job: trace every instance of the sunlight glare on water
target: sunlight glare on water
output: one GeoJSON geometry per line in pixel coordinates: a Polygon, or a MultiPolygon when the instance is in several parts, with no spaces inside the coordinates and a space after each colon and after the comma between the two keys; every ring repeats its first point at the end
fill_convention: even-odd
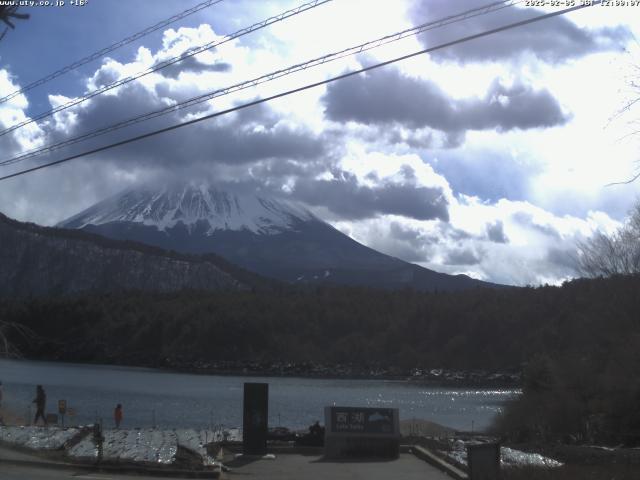
{"type": "Polygon", "coordinates": [[[43,384],[48,396],[47,412],[55,412],[58,400],[63,399],[78,412],[72,423],[92,423],[97,417],[103,419],[105,426],[111,426],[114,406],[122,402],[124,409],[124,425],[128,428],[157,426],[167,428],[206,428],[218,425],[239,426],[242,422],[243,382],[269,382],[269,424],[275,426],[279,424],[296,429],[305,428],[316,420],[323,421],[323,407],[333,405],[399,408],[401,419],[421,418],[460,430],[479,429],[489,426],[494,416],[501,411],[504,402],[514,398],[520,393],[517,389],[439,388],[396,381],[222,376],[183,374],[140,368],[7,360],[0,360],[0,381],[4,383],[5,405],[20,417],[35,413],[31,403],[35,394],[35,385],[43,384]]]}

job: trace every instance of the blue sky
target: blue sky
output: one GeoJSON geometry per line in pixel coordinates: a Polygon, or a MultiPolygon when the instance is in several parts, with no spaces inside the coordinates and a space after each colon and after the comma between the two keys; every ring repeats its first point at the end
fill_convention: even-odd
{"type": "MultiPolygon", "coordinates": [[[[377,71],[144,142],[8,181],[0,185],[0,211],[15,218],[51,225],[120,190],[142,182],[161,182],[177,176],[189,179],[206,177],[229,188],[250,188],[292,201],[300,202],[353,238],[381,251],[446,273],[464,273],[492,281],[514,284],[557,283],[577,275],[572,265],[577,243],[599,230],[613,231],[637,199],[639,184],[606,188],[607,183],[628,178],[636,171],[639,148],[637,137],[621,138],[632,129],[637,110],[614,116],[636,94],[630,86],[639,61],[637,41],[640,7],[594,7],[547,21],[413,59],[377,71]]],[[[194,96],[488,2],[429,0],[336,0],[197,56],[194,62],[150,76],[0,138],[1,159],[194,96]]],[[[84,6],[24,8],[33,18],[21,23],[0,42],[0,93],[6,94],[76,60],[198,3],[173,0],[91,0],[84,6]]],[[[5,128],[102,85],[299,5],[291,1],[225,0],[0,106],[0,122],[5,128]]],[[[37,160],[42,162],[95,145],[233,105],[544,12],[520,5],[458,23],[203,104],[195,110],[179,113],[37,160]]],[[[2,173],[14,172],[15,167],[0,167],[2,173]]]]}

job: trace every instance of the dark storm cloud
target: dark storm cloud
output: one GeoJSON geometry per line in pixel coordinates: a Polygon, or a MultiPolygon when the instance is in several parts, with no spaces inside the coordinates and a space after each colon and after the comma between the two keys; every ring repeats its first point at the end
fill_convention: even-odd
{"type": "MultiPolygon", "coordinates": [[[[42,170],[3,181],[0,190],[0,212],[22,221],[29,221],[44,225],[54,225],[65,218],[75,214],[101,200],[118,192],[131,185],[127,178],[135,177],[139,172],[128,169],[125,176],[123,171],[105,163],[80,161],[59,167],[42,170]]],[[[145,170],[144,175],[148,180],[152,175],[145,170]]]]}
{"type": "Polygon", "coordinates": [[[360,138],[364,141],[370,144],[382,141],[387,144],[405,144],[413,148],[420,149],[424,149],[434,147],[438,144],[433,131],[426,129],[404,129],[398,125],[379,127],[374,125],[370,127],[366,126],[362,126],[362,130],[354,132],[354,135],[360,138]]]}
{"type": "Polygon", "coordinates": [[[94,84],[96,88],[101,88],[110,85],[114,83],[120,79],[120,75],[119,71],[115,67],[110,64],[111,59],[105,59],[101,68],[98,69],[95,74],[92,78],[94,84]]]}
{"type": "Polygon", "coordinates": [[[427,262],[430,258],[429,252],[418,251],[405,243],[391,242],[385,242],[381,243],[374,240],[369,242],[369,247],[407,262],[412,263],[427,262]]]}
{"type": "Polygon", "coordinates": [[[464,142],[465,136],[465,132],[442,132],[427,128],[418,129],[412,128],[404,128],[399,124],[381,126],[375,125],[360,125],[363,130],[356,130],[353,134],[370,144],[378,142],[395,145],[403,144],[413,149],[427,149],[431,148],[448,149],[457,148],[464,142]]]}
{"type": "Polygon", "coordinates": [[[481,259],[472,249],[467,247],[468,248],[462,248],[450,250],[446,255],[444,262],[447,265],[476,265],[480,263],[481,259]]]}
{"type": "Polygon", "coordinates": [[[556,247],[551,247],[547,252],[546,259],[549,263],[556,267],[556,272],[557,276],[566,275],[577,275],[579,271],[578,259],[578,255],[575,249],[560,248],[556,247]]]}
{"type": "MultiPolygon", "coordinates": [[[[478,240],[483,242],[485,238],[477,237],[469,233],[451,226],[449,222],[437,221],[433,225],[434,229],[425,230],[393,221],[389,225],[389,230],[381,234],[375,230],[369,234],[366,244],[378,250],[410,262],[427,262],[433,259],[434,255],[440,252],[445,261],[442,265],[451,267],[475,265],[481,263],[485,251],[481,246],[474,243],[478,240]]],[[[447,270],[456,272],[456,268],[447,270]]]]}
{"type": "Polygon", "coordinates": [[[449,240],[457,241],[468,240],[474,238],[473,235],[459,228],[454,227],[448,223],[440,223],[438,227],[440,231],[440,236],[449,240]]]}
{"type": "Polygon", "coordinates": [[[480,197],[485,200],[496,201],[505,198],[512,200],[526,200],[528,193],[530,180],[542,171],[542,165],[528,160],[514,158],[505,152],[491,151],[484,151],[476,152],[467,150],[462,154],[452,154],[444,153],[438,157],[438,160],[429,162],[435,171],[446,178],[454,192],[480,197]]]}
{"type": "Polygon", "coordinates": [[[251,166],[251,171],[254,177],[260,179],[266,183],[273,183],[278,184],[284,179],[291,177],[311,177],[319,175],[327,171],[327,164],[324,158],[315,161],[299,162],[290,160],[270,159],[256,163],[251,166]]]}
{"type": "MultiPolygon", "coordinates": [[[[199,163],[245,164],[271,158],[306,160],[318,158],[325,153],[325,143],[322,138],[303,129],[295,129],[279,123],[280,118],[266,104],[241,110],[236,113],[189,126],[117,148],[99,155],[100,159],[107,159],[119,164],[164,166],[168,168],[187,168],[191,165],[199,163]]],[[[67,124],[64,129],[50,130],[50,142],[53,143],[124,120],[136,115],[165,108],[168,103],[139,84],[133,83],[120,89],[117,95],[100,96],[73,110],[78,119],[72,124],[67,124]]],[[[78,152],[182,122],[187,111],[179,111],[137,124],[77,145],[72,152],[78,152]]],[[[195,115],[207,113],[202,111],[195,115]]]]}
{"type": "Polygon", "coordinates": [[[370,240],[371,245],[376,249],[393,256],[408,262],[425,262],[429,260],[431,256],[430,244],[421,232],[412,228],[404,226],[396,222],[391,222],[388,234],[384,235],[377,235],[370,240]]]}
{"type": "MultiPolygon", "coordinates": [[[[216,62],[212,64],[204,63],[199,61],[196,54],[196,56],[185,57],[180,61],[164,68],[163,68],[158,71],[165,77],[177,79],[182,72],[187,73],[216,72],[229,72],[232,68],[231,64],[224,62],[216,62]]],[[[189,52],[185,52],[186,55],[189,52]]]]}
{"type": "Polygon", "coordinates": [[[409,165],[405,164],[400,167],[400,171],[399,172],[406,181],[411,182],[417,182],[417,177],[415,171],[415,169],[409,165]]]}
{"type": "Polygon", "coordinates": [[[374,187],[359,185],[355,176],[347,172],[341,172],[340,177],[329,180],[322,180],[302,179],[296,183],[292,196],[314,206],[323,206],[343,218],[351,220],[369,218],[385,214],[393,214],[421,220],[439,219],[448,221],[448,204],[442,189],[392,183],[383,183],[374,187]]]}
{"type": "MultiPolygon", "coordinates": [[[[15,135],[4,135],[0,137],[0,161],[5,160],[17,154],[21,150],[21,146],[15,135]]],[[[10,126],[0,121],[0,126],[3,128],[10,126]]]]}
{"type": "MultiPolygon", "coordinates": [[[[631,31],[624,27],[588,29],[579,27],[567,16],[556,16],[546,20],[431,52],[432,58],[462,62],[475,61],[498,61],[515,58],[527,53],[532,54],[549,63],[556,63],[601,51],[620,50],[632,37],[631,31]]],[[[497,12],[479,16],[448,25],[446,29],[432,29],[418,37],[427,48],[455,39],[538,16],[544,12],[529,7],[525,8],[510,7],[497,12]]],[[[417,0],[410,14],[413,24],[420,24],[488,4],[485,0],[468,0],[464,2],[452,2],[448,0],[417,0]]]]}
{"type": "Polygon", "coordinates": [[[560,234],[552,225],[546,224],[542,224],[535,222],[532,214],[525,212],[518,212],[512,215],[512,217],[514,220],[522,225],[530,228],[544,235],[552,238],[556,240],[562,240],[562,236],[560,234]]]}
{"type": "Polygon", "coordinates": [[[504,227],[502,221],[499,220],[494,223],[487,224],[486,226],[487,238],[491,241],[495,243],[508,243],[509,241],[507,237],[504,232],[504,227]]]}
{"type": "Polygon", "coordinates": [[[369,125],[388,125],[401,124],[409,128],[417,129],[427,127],[454,134],[454,140],[466,130],[479,130],[496,129],[500,131],[549,127],[565,124],[568,118],[548,90],[534,90],[529,86],[518,84],[509,87],[503,86],[498,80],[493,83],[484,97],[459,100],[452,99],[433,82],[404,76],[399,71],[390,69],[350,78],[330,85],[323,99],[326,116],[332,120],[342,122],[352,121],[369,125]]]}
{"type": "Polygon", "coordinates": [[[407,243],[416,249],[419,249],[430,243],[423,233],[416,229],[401,225],[397,222],[391,222],[390,226],[389,235],[393,238],[407,243]]]}

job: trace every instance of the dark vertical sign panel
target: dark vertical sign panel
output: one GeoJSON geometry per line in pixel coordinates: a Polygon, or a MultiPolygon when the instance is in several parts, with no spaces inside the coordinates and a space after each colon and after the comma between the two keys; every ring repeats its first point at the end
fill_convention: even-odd
{"type": "Polygon", "coordinates": [[[487,443],[483,444],[467,445],[467,454],[470,480],[498,480],[501,478],[500,465],[500,443],[487,443]]]}
{"type": "Polygon", "coordinates": [[[266,445],[268,426],[268,383],[244,383],[244,390],[243,415],[243,449],[245,454],[254,455],[263,455],[267,453],[266,445]]]}

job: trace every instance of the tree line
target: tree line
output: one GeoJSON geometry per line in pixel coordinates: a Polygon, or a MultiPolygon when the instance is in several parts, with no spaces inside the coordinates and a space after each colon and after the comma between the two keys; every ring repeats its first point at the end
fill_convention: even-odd
{"type": "Polygon", "coordinates": [[[640,317],[640,278],[637,274],[607,278],[571,280],[560,287],[549,286],[506,289],[477,289],[454,293],[426,293],[409,290],[387,291],[348,287],[207,293],[187,291],[165,294],[133,292],[0,301],[0,320],[29,330],[32,336],[9,332],[11,342],[28,358],[154,366],[165,366],[176,360],[184,363],[221,361],[349,363],[366,366],[396,366],[402,368],[488,369],[493,370],[524,369],[524,396],[508,410],[503,427],[520,437],[572,435],[583,439],[593,435],[614,436],[616,431],[628,436],[640,431],[640,317]]]}
{"type": "Polygon", "coordinates": [[[354,364],[365,368],[394,367],[401,369],[520,370],[523,374],[523,395],[508,408],[496,427],[500,433],[518,440],[545,439],[636,443],[640,437],[640,237],[640,206],[636,206],[628,222],[617,232],[609,236],[598,234],[582,245],[580,260],[584,273],[597,278],[575,280],[559,286],[493,289],[478,288],[456,293],[420,292],[412,290],[388,291],[351,287],[293,288],[271,283],[250,291],[150,293],[146,292],[97,293],[63,297],[0,300],[0,331],[3,341],[29,358],[152,366],[197,365],[219,362],[354,364]]]}

